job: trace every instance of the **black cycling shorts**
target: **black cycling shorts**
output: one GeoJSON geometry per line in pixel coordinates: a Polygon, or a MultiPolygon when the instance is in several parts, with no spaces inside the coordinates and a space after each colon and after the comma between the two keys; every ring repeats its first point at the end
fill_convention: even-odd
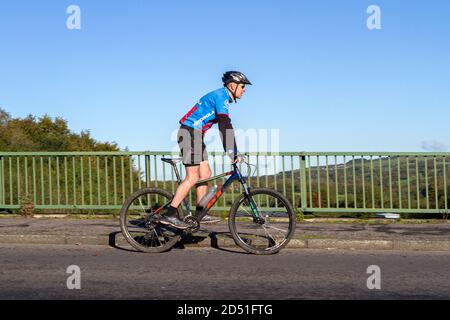
{"type": "Polygon", "coordinates": [[[202,162],[208,160],[208,156],[204,142],[204,134],[200,131],[194,129],[184,125],[181,125],[180,129],[179,129],[177,138],[183,160],[183,164],[186,166],[198,166],[202,162]]]}

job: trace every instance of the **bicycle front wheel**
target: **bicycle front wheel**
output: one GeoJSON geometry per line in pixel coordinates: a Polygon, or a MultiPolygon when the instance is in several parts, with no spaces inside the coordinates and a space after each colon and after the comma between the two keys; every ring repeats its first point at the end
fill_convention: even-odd
{"type": "MultiPolygon", "coordinates": [[[[120,212],[120,225],[122,233],[129,244],[136,249],[143,252],[152,253],[158,253],[166,251],[170,249],[180,240],[181,234],[177,229],[167,226],[162,225],[158,223],[157,214],[162,207],[170,202],[173,197],[169,192],[161,189],[148,188],[139,190],[128,197],[124,203],[120,212]]],[[[178,216],[181,216],[179,208],[178,216]]]]}
{"type": "Polygon", "coordinates": [[[294,209],[291,204],[283,195],[276,191],[271,189],[260,188],[251,190],[249,199],[244,193],[236,200],[231,209],[229,219],[229,227],[236,244],[248,252],[255,254],[273,254],[278,252],[287,245],[294,233],[296,224],[294,209]],[[252,208],[250,203],[250,199],[252,199],[261,218],[265,219],[263,223],[255,221],[252,208]]]}

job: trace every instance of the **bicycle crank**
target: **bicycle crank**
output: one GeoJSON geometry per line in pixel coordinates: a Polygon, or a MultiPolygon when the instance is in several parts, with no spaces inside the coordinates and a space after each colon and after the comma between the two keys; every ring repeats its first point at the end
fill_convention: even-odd
{"type": "Polygon", "coordinates": [[[189,232],[194,233],[198,231],[199,231],[200,227],[200,223],[197,218],[191,215],[184,218],[184,222],[190,225],[190,227],[188,230],[189,232]]]}

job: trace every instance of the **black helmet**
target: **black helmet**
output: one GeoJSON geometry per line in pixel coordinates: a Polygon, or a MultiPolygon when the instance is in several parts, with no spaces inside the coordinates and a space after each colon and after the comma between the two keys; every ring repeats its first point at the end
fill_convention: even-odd
{"type": "Polygon", "coordinates": [[[229,71],[223,74],[222,80],[225,86],[233,82],[239,84],[243,84],[252,85],[251,83],[243,73],[236,71],[229,71]]]}

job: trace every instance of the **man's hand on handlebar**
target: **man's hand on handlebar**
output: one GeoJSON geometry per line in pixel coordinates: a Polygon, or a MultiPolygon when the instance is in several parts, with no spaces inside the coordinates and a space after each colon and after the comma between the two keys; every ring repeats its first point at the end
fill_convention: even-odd
{"type": "Polygon", "coordinates": [[[235,157],[234,161],[233,162],[234,164],[241,163],[245,163],[247,159],[245,155],[241,154],[237,154],[235,157]]]}
{"type": "Polygon", "coordinates": [[[237,153],[236,151],[230,150],[228,152],[229,157],[230,156],[232,164],[242,163],[246,162],[247,159],[245,155],[243,154],[237,153]]]}

